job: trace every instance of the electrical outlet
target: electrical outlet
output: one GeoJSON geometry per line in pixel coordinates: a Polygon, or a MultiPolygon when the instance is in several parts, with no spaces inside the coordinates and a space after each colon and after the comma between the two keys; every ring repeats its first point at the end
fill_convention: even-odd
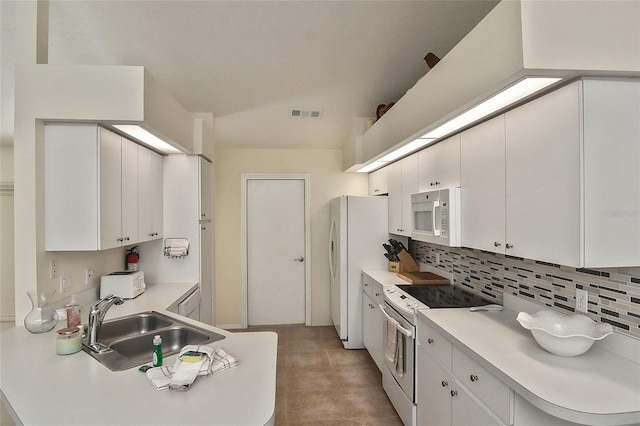
{"type": "Polygon", "coordinates": [[[59,279],[60,283],[60,294],[66,293],[71,291],[72,287],[71,277],[69,275],[65,274],[61,275],[59,279]]]}
{"type": "Polygon", "coordinates": [[[55,259],[51,259],[50,262],[50,279],[56,279],[58,276],[57,267],[57,263],[55,259]]]}
{"type": "Polygon", "coordinates": [[[580,289],[576,289],[576,311],[579,312],[587,313],[588,307],[588,292],[585,290],[580,289]]]}
{"type": "Polygon", "coordinates": [[[91,280],[94,274],[94,270],[91,268],[87,268],[85,271],[85,284],[88,285],[91,283],[91,280]]]}
{"type": "Polygon", "coordinates": [[[436,264],[440,264],[441,262],[440,253],[436,253],[436,260],[435,258],[436,264]]]}

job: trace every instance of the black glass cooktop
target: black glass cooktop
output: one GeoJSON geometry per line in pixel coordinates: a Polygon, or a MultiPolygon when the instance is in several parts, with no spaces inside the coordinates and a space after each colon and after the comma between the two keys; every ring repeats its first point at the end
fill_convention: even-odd
{"type": "Polygon", "coordinates": [[[494,303],[475,294],[460,288],[458,286],[448,285],[437,286],[429,285],[423,286],[401,285],[396,286],[430,308],[453,308],[479,306],[483,306],[489,304],[494,303]]]}

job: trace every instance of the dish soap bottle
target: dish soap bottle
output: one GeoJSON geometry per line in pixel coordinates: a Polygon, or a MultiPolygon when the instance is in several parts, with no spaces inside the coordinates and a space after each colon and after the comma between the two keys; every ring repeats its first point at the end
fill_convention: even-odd
{"type": "Polygon", "coordinates": [[[161,349],[162,340],[160,335],[155,335],[153,341],[153,354],[152,359],[153,363],[153,367],[157,367],[162,366],[162,347],[161,349]]]}

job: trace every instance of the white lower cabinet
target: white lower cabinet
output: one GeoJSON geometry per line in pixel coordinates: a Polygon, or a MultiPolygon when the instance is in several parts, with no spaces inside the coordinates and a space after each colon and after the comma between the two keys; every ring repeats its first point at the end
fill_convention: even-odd
{"type": "Polygon", "coordinates": [[[427,324],[419,316],[418,327],[418,342],[416,376],[417,425],[421,426],[508,425],[512,424],[513,391],[506,385],[469,357],[441,334],[427,324]]]}
{"type": "Polygon", "coordinates": [[[386,323],[385,318],[379,306],[383,299],[382,292],[382,285],[376,281],[363,274],[363,291],[362,295],[363,309],[363,342],[365,347],[380,370],[384,369],[385,337],[386,323]]]}

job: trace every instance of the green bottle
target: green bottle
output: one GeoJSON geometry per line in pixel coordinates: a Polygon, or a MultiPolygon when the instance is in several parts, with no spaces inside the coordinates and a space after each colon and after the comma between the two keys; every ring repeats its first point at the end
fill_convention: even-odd
{"type": "Polygon", "coordinates": [[[156,367],[162,366],[162,356],[163,358],[161,343],[162,345],[162,340],[160,335],[155,335],[153,341],[153,354],[152,358],[153,362],[153,366],[156,367]]]}

